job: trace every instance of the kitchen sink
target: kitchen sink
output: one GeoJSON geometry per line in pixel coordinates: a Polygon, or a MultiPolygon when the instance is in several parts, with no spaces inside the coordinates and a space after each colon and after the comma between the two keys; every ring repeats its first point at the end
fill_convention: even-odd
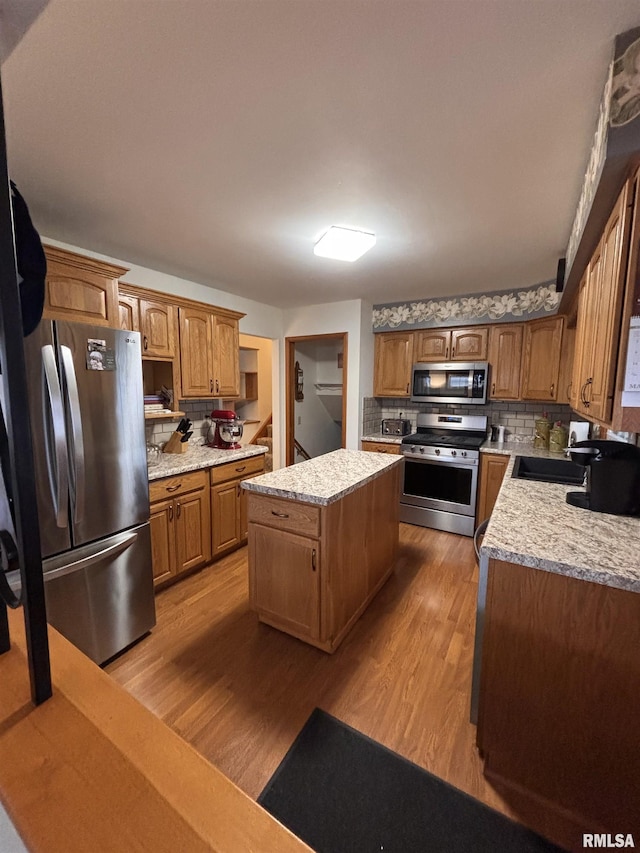
{"type": "Polygon", "coordinates": [[[582,486],[584,481],[585,467],[570,460],[520,456],[516,456],[512,474],[513,478],[539,481],[560,484],[582,486]]]}

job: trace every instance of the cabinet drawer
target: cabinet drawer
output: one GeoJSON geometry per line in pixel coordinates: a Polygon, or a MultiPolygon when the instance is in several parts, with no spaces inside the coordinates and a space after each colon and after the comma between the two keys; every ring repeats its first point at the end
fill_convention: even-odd
{"type": "Polygon", "coordinates": [[[244,478],[262,472],[264,468],[264,453],[258,456],[254,456],[215,466],[210,469],[210,482],[212,486],[232,479],[244,478]]]}
{"type": "Polygon", "coordinates": [[[204,488],[208,485],[206,469],[149,482],[149,498],[151,503],[180,495],[192,491],[204,488]]]}
{"type": "Polygon", "coordinates": [[[361,441],[361,451],[375,452],[399,455],[401,452],[400,445],[381,442],[365,441],[361,441]]]}
{"type": "Polygon", "coordinates": [[[266,497],[249,492],[248,499],[248,512],[249,522],[257,522],[262,524],[302,535],[318,537],[320,533],[320,507],[284,499],[266,497]]]}

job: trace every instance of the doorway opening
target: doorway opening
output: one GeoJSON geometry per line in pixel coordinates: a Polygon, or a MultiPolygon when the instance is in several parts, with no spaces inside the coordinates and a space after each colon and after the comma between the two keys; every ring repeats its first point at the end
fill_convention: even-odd
{"type": "Polygon", "coordinates": [[[347,332],[286,338],[286,464],[291,465],[309,458],[313,458],[345,446],[346,428],[347,332]]]}

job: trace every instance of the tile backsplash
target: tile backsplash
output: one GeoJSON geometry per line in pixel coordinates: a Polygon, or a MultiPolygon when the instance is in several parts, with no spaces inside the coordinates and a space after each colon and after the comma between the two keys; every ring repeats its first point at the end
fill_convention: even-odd
{"type": "Polygon", "coordinates": [[[483,406],[473,405],[412,404],[409,400],[370,397],[363,400],[363,435],[380,435],[382,418],[407,418],[411,421],[412,431],[416,430],[416,421],[418,413],[441,413],[461,415],[486,415],[488,419],[488,426],[503,424],[506,428],[505,433],[507,440],[522,440],[533,439],[535,431],[535,420],[545,412],[550,422],[561,421],[566,428],[571,420],[581,420],[568,405],[564,405],[528,402],[491,402],[483,406]]]}
{"type": "MultiPolygon", "coordinates": [[[[189,442],[200,445],[206,440],[211,422],[209,417],[213,408],[216,408],[214,400],[180,400],[179,408],[193,423],[192,429],[193,434],[189,442]]],[[[148,421],[146,425],[146,441],[162,446],[170,437],[181,419],[177,418],[168,420],[148,421]]]]}

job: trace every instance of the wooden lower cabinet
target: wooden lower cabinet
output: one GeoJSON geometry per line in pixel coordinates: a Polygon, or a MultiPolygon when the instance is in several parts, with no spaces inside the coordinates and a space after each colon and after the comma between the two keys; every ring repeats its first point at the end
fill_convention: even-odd
{"type": "Polygon", "coordinates": [[[364,451],[384,453],[399,455],[400,453],[400,445],[381,442],[367,441],[361,441],[361,450],[364,451]]]}
{"type": "Polygon", "coordinates": [[[569,850],[583,849],[582,832],[613,833],[638,830],[640,810],[640,739],[638,735],[638,698],[640,691],[640,597],[638,593],[491,558],[488,565],[479,697],[477,743],[484,760],[484,773],[525,823],[544,816],[547,833],[569,850]]]}
{"type": "Polygon", "coordinates": [[[254,588],[256,605],[263,621],[274,623],[298,637],[306,637],[318,641],[320,633],[319,583],[320,573],[320,544],[317,540],[257,524],[252,526],[251,549],[260,555],[261,566],[254,588]]]}
{"type": "Polygon", "coordinates": [[[264,470],[264,456],[262,455],[217,466],[210,470],[212,527],[212,555],[214,559],[238,547],[247,541],[248,532],[247,511],[247,497],[240,485],[242,481],[262,474],[264,470]]]}
{"type": "Polygon", "coordinates": [[[335,650],[393,570],[398,547],[399,525],[399,490],[402,465],[398,464],[326,507],[293,499],[273,497],[252,492],[248,493],[249,529],[249,585],[251,605],[261,621],[330,653],[335,650]]]}
{"type": "Polygon", "coordinates": [[[202,566],[211,561],[211,516],[207,471],[198,471],[179,476],[150,482],[150,521],[154,585],[158,586],[189,570],[202,566]]]}
{"type": "Polygon", "coordinates": [[[476,512],[476,527],[491,515],[510,459],[509,455],[485,453],[480,453],[480,462],[478,500],[478,504],[476,512]]]}

